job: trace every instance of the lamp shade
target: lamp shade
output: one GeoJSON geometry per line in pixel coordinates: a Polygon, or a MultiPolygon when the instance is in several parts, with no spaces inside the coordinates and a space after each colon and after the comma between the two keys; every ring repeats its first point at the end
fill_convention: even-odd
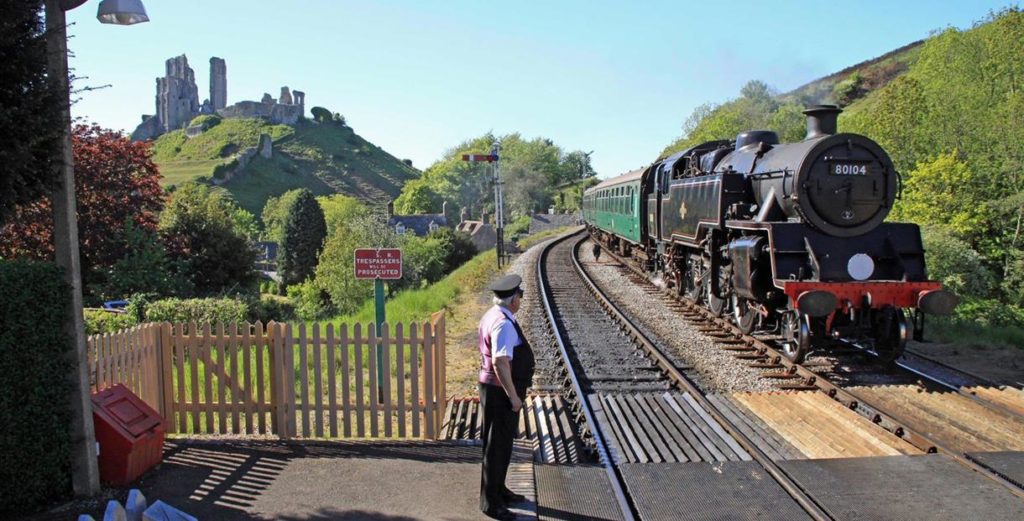
{"type": "Polygon", "coordinates": [[[123,25],[129,25],[150,21],[141,0],[102,0],[98,8],[97,19],[103,23],[123,25]]]}

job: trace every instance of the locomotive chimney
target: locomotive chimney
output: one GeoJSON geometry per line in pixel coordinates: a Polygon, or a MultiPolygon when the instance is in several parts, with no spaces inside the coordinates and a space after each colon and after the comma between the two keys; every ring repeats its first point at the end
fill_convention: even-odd
{"type": "Polygon", "coordinates": [[[835,105],[817,105],[806,108],[803,112],[807,117],[807,133],[805,140],[815,139],[827,135],[834,135],[837,131],[837,115],[843,111],[835,105]]]}

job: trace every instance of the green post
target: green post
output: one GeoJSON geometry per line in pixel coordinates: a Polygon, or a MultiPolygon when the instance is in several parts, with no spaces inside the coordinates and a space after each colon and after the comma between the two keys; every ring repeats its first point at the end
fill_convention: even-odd
{"type": "MultiPolygon", "coordinates": [[[[375,309],[377,333],[379,339],[382,325],[386,320],[385,307],[384,284],[382,278],[377,278],[374,285],[375,293],[375,309]]],[[[388,348],[378,343],[376,346],[378,391],[378,403],[383,403],[384,399],[384,372],[383,349],[388,348]]]]}

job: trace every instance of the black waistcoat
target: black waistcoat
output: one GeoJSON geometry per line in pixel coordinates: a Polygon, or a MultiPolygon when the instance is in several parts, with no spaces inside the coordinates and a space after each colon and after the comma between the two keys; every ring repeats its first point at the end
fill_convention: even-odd
{"type": "Polygon", "coordinates": [[[521,400],[525,400],[526,396],[527,390],[532,384],[535,368],[535,359],[533,351],[522,330],[517,322],[513,320],[512,322],[521,341],[513,350],[513,357],[510,364],[511,375],[517,394],[521,400]]]}

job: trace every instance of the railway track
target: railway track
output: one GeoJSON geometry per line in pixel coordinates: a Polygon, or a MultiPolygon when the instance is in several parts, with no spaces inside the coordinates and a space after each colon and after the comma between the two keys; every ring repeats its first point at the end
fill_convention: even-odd
{"type": "Polygon", "coordinates": [[[758,514],[773,517],[799,516],[802,512],[814,519],[831,519],[818,504],[807,494],[760,449],[758,444],[731,422],[726,412],[705,397],[684,375],[683,370],[655,346],[601,291],[578,263],[576,252],[584,239],[577,234],[548,244],[538,259],[537,276],[553,339],[561,356],[566,387],[564,394],[577,412],[584,439],[589,441],[605,470],[624,519],[639,519],[646,512],[657,512],[659,508],[644,491],[650,488],[631,471],[630,464],[652,462],[756,462],[763,479],[773,480],[792,500],[782,504],[795,510],[788,513],[776,502],[758,514]]]}
{"type": "Polygon", "coordinates": [[[791,363],[774,346],[771,340],[744,334],[727,319],[716,315],[702,306],[658,288],[640,271],[613,252],[605,250],[604,255],[608,255],[632,272],[635,281],[648,285],[648,292],[657,292],[666,303],[740,361],[778,383],[780,389],[819,391],[925,452],[946,454],[958,462],[1006,487],[1019,498],[1024,498],[1024,484],[979,461],[972,453],[980,451],[1024,450],[1019,434],[1024,428],[1024,413],[1018,401],[985,387],[986,382],[919,355],[909,354],[894,364],[881,364],[871,358],[870,353],[853,345],[830,352],[827,356],[810,357],[802,364],[791,363]]]}

